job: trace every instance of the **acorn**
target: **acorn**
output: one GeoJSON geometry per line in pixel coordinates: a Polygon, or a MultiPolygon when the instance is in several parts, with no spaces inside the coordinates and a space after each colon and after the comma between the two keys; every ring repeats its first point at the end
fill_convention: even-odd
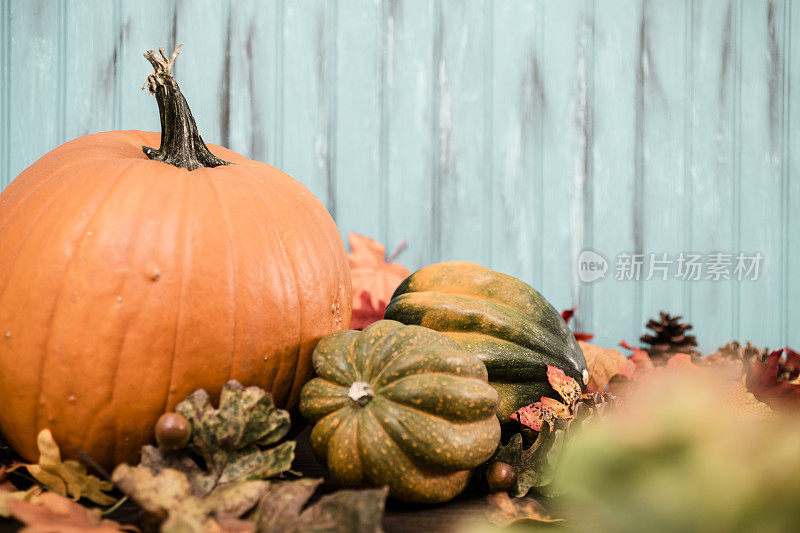
{"type": "Polygon", "coordinates": [[[514,487],[517,480],[516,472],[512,466],[506,463],[498,461],[490,464],[486,472],[486,479],[491,492],[496,492],[507,491],[514,487]]]}
{"type": "Polygon", "coordinates": [[[191,434],[191,427],[189,421],[183,416],[174,412],[169,412],[161,415],[158,420],[155,427],[155,436],[159,447],[166,451],[175,451],[183,448],[188,444],[191,434]]]}

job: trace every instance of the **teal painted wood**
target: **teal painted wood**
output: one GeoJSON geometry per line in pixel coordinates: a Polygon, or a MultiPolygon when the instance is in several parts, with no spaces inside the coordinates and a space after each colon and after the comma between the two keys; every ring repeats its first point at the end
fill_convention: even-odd
{"type": "Polygon", "coordinates": [[[685,183],[688,170],[686,147],[688,140],[686,135],[687,113],[687,37],[688,21],[685,2],[644,2],[639,27],[640,91],[636,117],[641,133],[637,148],[640,161],[637,174],[640,195],[634,198],[638,209],[642,250],[645,256],[640,307],[639,324],[643,323],[663,309],[679,314],[684,314],[684,288],[689,289],[690,283],[683,284],[667,271],[666,276],[654,268],[661,259],[668,261],[687,249],[686,230],[690,201],[685,192],[685,183]]]}
{"type": "Polygon", "coordinates": [[[543,290],[552,288],[542,286],[542,204],[542,165],[544,88],[542,84],[542,64],[543,16],[541,3],[523,3],[502,2],[491,4],[492,39],[491,118],[491,150],[487,161],[492,179],[491,267],[515,276],[543,290]],[[523,19],[527,24],[518,24],[523,19]]]}
{"type": "Polygon", "coordinates": [[[597,281],[591,286],[593,305],[587,310],[594,318],[591,326],[598,342],[605,345],[613,345],[624,339],[634,344],[643,330],[638,310],[639,284],[632,281],[615,281],[615,265],[618,255],[624,253],[631,254],[641,250],[639,227],[636,222],[640,217],[639,205],[636,200],[637,142],[638,131],[636,117],[639,90],[640,38],[641,5],[632,6],[627,0],[612,0],[595,12],[594,25],[593,127],[592,170],[592,248],[608,260],[609,270],[603,280],[597,281]]]}
{"type": "Polygon", "coordinates": [[[109,9],[109,3],[102,0],[67,1],[65,15],[66,49],[63,53],[66,65],[63,72],[64,101],[58,105],[63,109],[64,120],[61,142],[95,132],[113,129],[117,111],[118,28],[119,4],[115,2],[109,9]]]}
{"type": "MultiPolygon", "coordinates": [[[[143,83],[153,69],[142,56],[144,51],[162,46],[167,50],[173,50],[175,45],[176,5],[175,1],[153,0],[117,0],[120,18],[115,30],[119,43],[117,66],[118,79],[116,95],[118,115],[112,127],[104,129],[131,129],[156,132],[159,128],[159,115],[153,96],[142,90],[143,83]]],[[[180,82],[182,87],[186,84],[181,77],[180,82]]],[[[181,57],[179,64],[186,58],[181,57]]]]}
{"type": "Polygon", "coordinates": [[[740,50],[741,56],[741,87],[739,122],[741,140],[738,153],[740,160],[738,226],[739,237],[738,248],[749,253],[761,252],[764,256],[761,275],[757,281],[737,284],[739,295],[738,308],[739,318],[736,336],[762,345],[779,346],[785,342],[781,309],[783,296],[782,277],[783,252],[781,211],[783,188],[783,60],[784,2],[746,2],[742,2],[740,50]]]}
{"type": "Polygon", "coordinates": [[[335,176],[333,189],[337,204],[343,206],[336,214],[336,221],[343,236],[352,231],[366,233],[382,242],[386,242],[386,228],[380,213],[385,207],[386,192],[382,164],[384,143],[383,114],[385,56],[384,51],[384,4],[375,0],[347,0],[338,3],[336,37],[335,80],[335,116],[333,132],[336,155],[332,170],[335,176]]]}
{"type": "Polygon", "coordinates": [[[489,105],[486,96],[486,76],[490,73],[486,49],[491,32],[483,0],[441,1],[436,40],[441,48],[438,63],[438,84],[436,88],[438,141],[432,218],[433,234],[432,248],[434,256],[444,260],[457,259],[486,263],[485,239],[489,238],[490,217],[489,202],[484,192],[489,178],[484,150],[487,128],[485,106],[489,105]]]}
{"type": "Polygon", "coordinates": [[[594,112],[593,93],[594,5],[589,2],[572,3],[561,6],[545,2],[543,11],[542,78],[544,103],[541,141],[542,167],[538,174],[540,197],[535,209],[539,214],[541,238],[540,280],[543,293],[559,309],[578,306],[574,327],[588,331],[592,328],[589,312],[591,285],[582,283],[573,275],[580,250],[591,246],[589,220],[591,216],[590,193],[592,186],[592,117],[594,112]]]}
{"type": "MultiPolygon", "coordinates": [[[[684,201],[688,214],[686,219],[688,231],[685,247],[687,252],[720,250],[731,251],[736,248],[733,225],[736,208],[734,201],[735,162],[733,145],[734,139],[734,118],[737,77],[734,68],[735,55],[738,51],[735,0],[728,0],[722,9],[718,0],[705,0],[689,4],[691,25],[690,32],[688,126],[687,141],[688,181],[684,201]]],[[[704,348],[711,349],[733,337],[734,281],[701,280],[683,285],[689,289],[689,300],[683,305],[687,316],[692,322],[704,348]]]]}
{"type": "MultiPolygon", "coordinates": [[[[440,53],[440,42],[436,37],[439,26],[438,9],[434,1],[403,2],[393,0],[386,11],[386,77],[384,123],[386,135],[384,148],[387,204],[382,213],[383,226],[387,228],[387,250],[395,250],[404,240],[408,243],[399,259],[410,268],[415,269],[435,261],[438,256],[433,253],[430,245],[433,241],[433,226],[432,222],[434,173],[437,166],[436,102],[434,96],[438,82],[438,57],[440,53]]],[[[361,233],[369,233],[369,228],[363,228],[361,233]]]]}
{"type": "Polygon", "coordinates": [[[276,156],[275,147],[279,81],[275,75],[278,65],[278,48],[281,29],[276,11],[280,6],[277,2],[267,6],[259,0],[237,1],[231,3],[229,24],[230,42],[230,82],[227,87],[229,96],[228,139],[230,148],[253,159],[274,164],[276,156]]]}
{"type": "Polygon", "coordinates": [[[785,342],[796,349],[800,344],[800,306],[794,304],[800,300],[800,249],[797,238],[800,233],[800,217],[796,217],[796,209],[800,199],[800,2],[790,2],[790,13],[787,19],[786,48],[786,67],[789,73],[786,79],[788,85],[785,114],[787,121],[784,157],[785,169],[787,176],[787,193],[784,198],[783,207],[783,223],[785,229],[783,247],[786,252],[784,277],[786,285],[786,292],[781,299],[784,303],[784,328],[786,332],[785,342]]]}
{"type": "Polygon", "coordinates": [[[64,114],[62,94],[64,89],[62,57],[65,26],[65,2],[10,0],[8,41],[3,47],[8,47],[9,59],[9,83],[11,87],[11,101],[8,108],[8,130],[3,136],[12,136],[7,154],[8,176],[13,177],[63,140],[64,114]]]}
{"type": "Polygon", "coordinates": [[[338,210],[336,202],[334,181],[335,157],[333,132],[335,128],[334,95],[335,52],[336,5],[332,3],[307,0],[292,0],[284,3],[283,14],[281,89],[280,99],[282,112],[280,151],[277,160],[281,168],[305,184],[319,198],[323,201],[335,217],[338,210]]]}
{"type": "Polygon", "coordinates": [[[577,327],[594,332],[602,345],[638,339],[646,318],[662,309],[688,315],[705,351],[736,337],[766,345],[800,344],[796,300],[800,297],[798,223],[791,211],[800,196],[799,132],[800,6],[790,0],[578,1],[568,3],[422,0],[293,1],[73,0],[39,1],[1,0],[0,188],[49,149],[77,135],[119,128],[157,130],[159,116],[153,99],[140,88],[151,68],[140,54],[148,48],[186,44],[175,70],[205,138],[282,168],[307,185],[331,209],[343,233],[356,230],[384,241],[391,252],[405,238],[409,244],[399,259],[412,269],[443,259],[471,259],[522,278],[543,292],[559,309],[579,305],[577,327]],[[616,281],[613,276],[618,253],[682,253],[763,253],[759,281],[616,281]],[[589,284],[578,281],[576,258],[585,247],[596,250],[610,261],[606,279],[589,284]]]}

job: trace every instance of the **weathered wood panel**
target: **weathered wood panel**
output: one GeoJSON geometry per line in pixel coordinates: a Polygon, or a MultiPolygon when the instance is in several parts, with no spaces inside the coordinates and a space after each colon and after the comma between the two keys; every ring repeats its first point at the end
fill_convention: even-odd
{"type": "Polygon", "coordinates": [[[412,269],[443,259],[476,260],[529,281],[561,308],[578,305],[577,327],[594,332],[601,344],[636,340],[647,317],[662,309],[686,315],[694,324],[703,349],[711,349],[733,337],[768,345],[799,344],[797,300],[800,295],[797,217],[791,215],[800,195],[799,149],[800,5],[790,0],[618,0],[561,2],[469,0],[291,0],[257,1],[177,0],[2,0],[0,7],[0,188],[46,151],[77,135],[116,128],[157,130],[158,116],[153,99],[140,88],[151,67],[140,56],[145,49],[186,44],[175,71],[206,139],[279,166],[303,182],[331,209],[343,233],[354,230],[383,240],[391,251],[405,238],[409,245],[399,258],[412,269]],[[709,253],[731,254],[730,275],[738,252],[763,254],[758,280],[706,280],[709,253]],[[618,255],[644,253],[643,279],[648,277],[649,254],[669,254],[669,280],[615,280],[618,255]],[[580,282],[576,257],[589,248],[609,261],[605,278],[591,283],[580,282]],[[701,255],[705,265],[700,281],[675,279],[679,253],[701,255]]]}

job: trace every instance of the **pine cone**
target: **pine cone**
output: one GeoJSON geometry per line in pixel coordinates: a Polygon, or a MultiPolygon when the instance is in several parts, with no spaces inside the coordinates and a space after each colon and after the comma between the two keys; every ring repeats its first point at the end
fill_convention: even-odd
{"type": "Polygon", "coordinates": [[[750,375],[755,361],[765,362],[771,352],[766,348],[758,348],[748,341],[746,346],[742,346],[738,341],[732,341],[718,348],[716,353],[710,355],[707,359],[712,362],[719,360],[741,361],[743,371],[746,375],[750,375]]]}
{"type": "Polygon", "coordinates": [[[674,317],[662,311],[659,320],[651,319],[647,323],[646,327],[654,332],[654,334],[645,334],[640,337],[641,342],[649,344],[645,349],[655,364],[664,364],[668,358],[677,353],[689,354],[695,357],[700,357],[700,353],[694,349],[698,345],[695,336],[686,333],[693,328],[691,324],[681,322],[682,316],[678,315],[674,317]]]}

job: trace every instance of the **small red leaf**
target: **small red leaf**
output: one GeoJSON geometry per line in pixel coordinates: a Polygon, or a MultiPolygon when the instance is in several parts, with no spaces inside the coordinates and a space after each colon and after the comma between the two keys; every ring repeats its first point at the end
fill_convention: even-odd
{"type": "MultiPolygon", "coordinates": [[[[574,317],[575,311],[578,308],[574,307],[573,308],[562,311],[561,315],[566,324],[569,325],[570,320],[574,317]]],[[[581,332],[573,332],[574,337],[579,341],[588,341],[594,338],[594,334],[587,333],[581,332]]]]}
{"type": "Polygon", "coordinates": [[[800,382],[795,375],[800,368],[800,354],[786,347],[786,360],[782,361],[783,350],[777,350],[771,353],[764,362],[756,360],[753,365],[753,369],[747,380],[747,387],[759,400],[780,411],[796,411],[800,406],[800,382]]]}

